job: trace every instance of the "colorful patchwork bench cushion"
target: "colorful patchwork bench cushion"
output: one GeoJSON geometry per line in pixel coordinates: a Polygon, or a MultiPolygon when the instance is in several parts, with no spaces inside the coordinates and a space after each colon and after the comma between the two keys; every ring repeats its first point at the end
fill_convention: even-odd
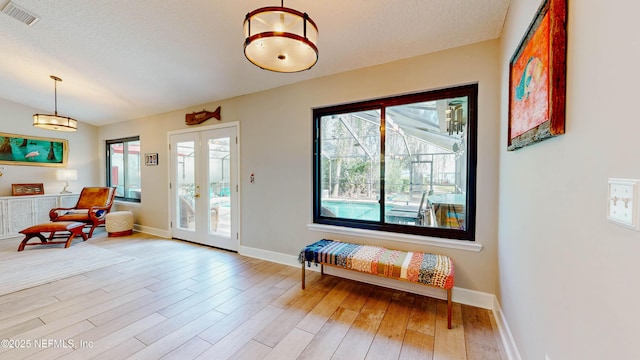
{"type": "Polygon", "coordinates": [[[450,290],[454,284],[454,264],[449,256],[418,252],[409,252],[397,250],[392,250],[381,247],[355,244],[324,239],[307,246],[300,252],[299,259],[301,263],[307,262],[310,267],[311,262],[331,265],[351,270],[414,282],[450,290]]]}

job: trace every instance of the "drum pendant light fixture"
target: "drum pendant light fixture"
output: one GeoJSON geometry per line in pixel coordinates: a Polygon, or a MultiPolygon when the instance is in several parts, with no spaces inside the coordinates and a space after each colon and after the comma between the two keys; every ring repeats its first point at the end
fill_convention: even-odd
{"type": "Polygon", "coordinates": [[[247,14],[244,21],[244,31],[245,37],[244,52],[247,59],[260,68],[276,72],[292,73],[310,69],[318,61],[318,50],[317,45],[318,29],[314,21],[306,14],[290,8],[285,8],[281,0],[281,7],[262,7],[247,14]]]}
{"type": "Polygon", "coordinates": [[[63,80],[57,76],[51,75],[50,78],[54,80],[54,91],[55,111],[53,115],[49,114],[33,114],[33,126],[36,127],[49,130],[71,132],[77,130],[77,121],[69,117],[59,116],[57,113],[57,82],[61,82],[63,80]]]}

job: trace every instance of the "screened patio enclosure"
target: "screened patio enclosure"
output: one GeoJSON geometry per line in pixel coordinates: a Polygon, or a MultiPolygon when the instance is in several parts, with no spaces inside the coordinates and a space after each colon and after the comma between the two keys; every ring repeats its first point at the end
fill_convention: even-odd
{"type": "Polygon", "coordinates": [[[320,120],[320,173],[319,177],[321,216],[425,227],[465,229],[465,195],[467,191],[467,139],[468,97],[464,96],[389,106],[322,116],[320,120]]]}

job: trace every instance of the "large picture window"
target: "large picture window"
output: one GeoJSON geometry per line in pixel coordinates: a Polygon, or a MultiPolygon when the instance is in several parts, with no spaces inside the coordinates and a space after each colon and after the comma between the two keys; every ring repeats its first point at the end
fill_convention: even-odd
{"type": "Polygon", "coordinates": [[[477,106],[477,84],[342,105],[314,109],[314,186],[313,217],[315,223],[474,241],[475,231],[475,198],[477,106]]]}
{"type": "Polygon", "coordinates": [[[107,186],[116,187],[116,193],[115,198],[122,201],[141,202],[141,197],[140,164],[141,160],[140,151],[140,143],[139,136],[127,138],[110,140],[106,140],[106,164],[107,162],[106,180],[107,186]]]}

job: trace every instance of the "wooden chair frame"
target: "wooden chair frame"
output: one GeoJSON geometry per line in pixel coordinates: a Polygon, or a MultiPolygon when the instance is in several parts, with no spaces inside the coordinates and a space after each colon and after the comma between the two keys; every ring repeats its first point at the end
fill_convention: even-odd
{"type": "Polygon", "coordinates": [[[74,207],[66,208],[54,208],[50,210],[49,215],[51,221],[73,221],[85,223],[90,229],[87,236],[91,238],[96,227],[105,224],[106,216],[110,211],[115,197],[115,187],[85,187],[81,192],[78,201],[74,207]],[[87,206],[87,198],[91,197],[92,193],[99,192],[104,189],[108,189],[108,193],[106,197],[99,197],[94,204],[87,206]]]}

